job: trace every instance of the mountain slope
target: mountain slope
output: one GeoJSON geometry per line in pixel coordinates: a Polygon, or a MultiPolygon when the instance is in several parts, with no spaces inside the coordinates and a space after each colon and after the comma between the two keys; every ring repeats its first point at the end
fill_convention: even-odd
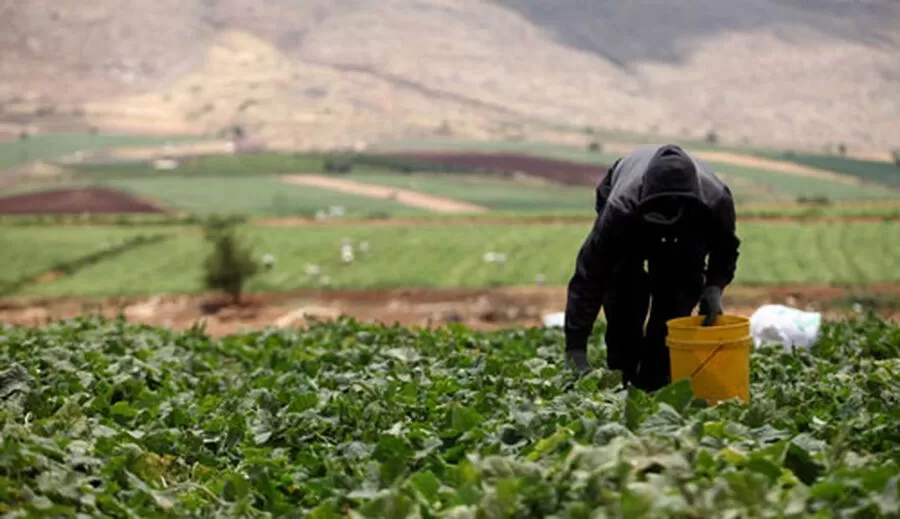
{"type": "Polygon", "coordinates": [[[86,102],[86,122],[106,126],[164,126],[214,132],[238,123],[272,142],[295,146],[348,144],[360,139],[419,137],[441,133],[472,137],[537,136],[561,125],[698,137],[715,130],[723,141],[819,146],[843,141],[853,149],[881,150],[900,145],[900,11],[900,4],[886,0],[848,3],[835,0],[702,0],[662,1],[440,0],[306,0],[299,6],[288,0],[249,4],[236,0],[160,0],[143,3],[97,0],[82,8],[78,3],[31,0],[6,7],[0,41],[0,95],[7,118],[22,121],[41,103],[86,102]],[[20,100],[27,91],[44,100],[30,104],[20,100]]]}

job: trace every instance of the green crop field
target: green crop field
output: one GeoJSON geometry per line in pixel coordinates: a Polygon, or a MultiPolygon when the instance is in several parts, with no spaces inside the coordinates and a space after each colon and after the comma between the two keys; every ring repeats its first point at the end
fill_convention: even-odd
{"type": "Polygon", "coordinates": [[[474,141],[435,139],[436,140],[416,141],[412,140],[387,142],[377,145],[376,149],[383,151],[457,151],[495,153],[519,153],[589,164],[612,164],[620,155],[611,153],[595,152],[565,145],[541,142],[521,141],[474,141]]]}
{"type": "MultiPolygon", "coordinates": [[[[157,171],[151,164],[144,162],[97,164],[88,164],[77,166],[77,170],[83,177],[104,179],[110,177],[158,177],[162,175],[174,178],[207,175],[217,177],[234,175],[238,176],[319,172],[324,170],[328,156],[322,154],[304,153],[258,153],[252,154],[231,155],[227,154],[207,155],[180,160],[177,170],[157,171]]],[[[357,166],[362,170],[366,166],[357,166]]]]}
{"type": "Polygon", "coordinates": [[[79,151],[91,151],[104,148],[117,147],[149,146],[188,141],[197,139],[173,137],[110,135],[53,134],[55,135],[38,135],[14,142],[0,143],[0,170],[31,161],[52,159],[79,151]]]}
{"type": "Polygon", "coordinates": [[[66,228],[50,227],[5,227],[0,227],[0,285],[26,277],[39,275],[52,270],[58,265],[114,247],[138,236],[172,232],[171,229],[147,227],[137,228],[102,227],[92,228],[81,228],[73,232],[66,228]]]}
{"type": "Polygon", "coordinates": [[[809,177],[718,163],[709,163],[716,173],[726,178],[733,178],[742,182],[752,183],[768,191],[768,199],[772,202],[791,202],[801,197],[813,198],[822,197],[832,201],[840,202],[900,199],[900,191],[894,191],[877,186],[849,184],[838,181],[809,177]]]}
{"type": "MultiPolygon", "coordinates": [[[[791,203],[802,197],[811,198],[826,198],[832,201],[858,201],[900,199],[900,192],[882,189],[877,186],[860,186],[826,179],[814,178],[757,168],[751,168],[711,161],[705,161],[713,170],[727,180],[734,189],[736,198],[741,202],[776,202],[791,203]]],[[[380,146],[386,150],[431,150],[454,151],[504,152],[524,153],[582,163],[611,164],[622,155],[591,152],[570,146],[530,142],[491,142],[439,140],[435,141],[402,141],[387,143],[380,146]]],[[[689,149],[715,149],[707,147],[689,149]]],[[[888,172],[881,172],[882,177],[888,172]]]]}
{"type": "MultiPolygon", "coordinates": [[[[249,281],[250,291],[274,291],[326,286],[350,288],[417,287],[474,287],[532,284],[539,273],[551,284],[565,284],[570,276],[577,251],[589,228],[589,224],[457,224],[444,225],[301,227],[274,228],[247,226],[241,230],[258,255],[270,253],[276,257],[276,268],[249,281]],[[353,263],[341,263],[341,244],[346,237],[357,249],[364,240],[370,246],[367,252],[357,251],[353,263]],[[507,259],[503,265],[483,260],[486,252],[504,253],[507,259]],[[314,278],[306,274],[306,265],[318,265],[322,274],[314,278]]],[[[831,283],[853,285],[881,282],[900,282],[900,227],[893,223],[740,223],[739,235],[743,241],[736,283],[747,285],[794,283],[831,283]]],[[[25,287],[24,295],[102,295],[128,293],[189,292],[201,290],[201,264],[210,248],[200,235],[188,229],[164,243],[147,245],[82,269],[69,277],[25,287]]],[[[74,240],[98,238],[94,229],[73,227],[56,231],[74,240]]]]}
{"type": "Polygon", "coordinates": [[[727,401],[715,406],[693,398],[689,381],[679,381],[654,394],[620,389],[619,374],[606,370],[597,328],[589,352],[594,371],[580,380],[563,367],[563,333],[549,328],[477,334],[460,328],[432,331],[365,325],[346,319],[301,331],[269,330],[212,341],[198,329],[183,333],[114,321],[82,318],[36,329],[0,327],[0,512],[10,517],[276,517],[340,518],[839,517],[890,518],[900,515],[900,384],[900,329],[876,319],[824,324],[820,341],[809,350],[787,351],[779,346],[762,346],[751,353],[751,402],[727,401]]]}
{"type": "MultiPolygon", "coordinates": [[[[793,153],[777,155],[778,159],[785,160],[808,166],[854,176],[870,182],[878,183],[900,189],[900,166],[892,163],[854,159],[837,156],[802,154],[793,153]]],[[[776,155],[768,152],[769,157],[776,155]]]]}
{"type": "Polygon", "coordinates": [[[496,211],[555,212],[576,211],[586,213],[593,211],[594,197],[594,190],[591,186],[575,187],[556,185],[534,185],[512,180],[505,180],[484,176],[419,174],[407,175],[395,173],[355,173],[339,177],[356,181],[413,190],[428,194],[447,197],[483,206],[496,211]]]}
{"type": "Polygon", "coordinates": [[[345,214],[359,216],[380,215],[415,214],[422,211],[392,201],[360,196],[307,186],[289,184],[281,181],[278,177],[260,176],[230,176],[172,177],[163,175],[153,178],[143,177],[105,178],[99,183],[158,200],[171,208],[200,215],[216,214],[236,214],[266,216],[312,216],[318,211],[328,212],[331,206],[344,207],[345,214]]]}

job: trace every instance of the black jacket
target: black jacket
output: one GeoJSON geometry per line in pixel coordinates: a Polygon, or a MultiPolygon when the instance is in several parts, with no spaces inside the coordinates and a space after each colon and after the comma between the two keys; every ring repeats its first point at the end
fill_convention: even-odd
{"type": "Polygon", "coordinates": [[[639,241],[642,228],[640,212],[643,204],[659,196],[676,194],[690,199],[697,209],[697,215],[688,231],[701,239],[709,255],[705,271],[707,285],[723,288],[733,281],[740,242],[735,233],[736,219],[733,197],[728,187],[705,165],[676,145],[645,145],[637,148],[614,163],[596,189],[596,221],[577,255],[575,270],[569,283],[565,320],[566,350],[584,350],[600,310],[611,277],[639,241]]]}

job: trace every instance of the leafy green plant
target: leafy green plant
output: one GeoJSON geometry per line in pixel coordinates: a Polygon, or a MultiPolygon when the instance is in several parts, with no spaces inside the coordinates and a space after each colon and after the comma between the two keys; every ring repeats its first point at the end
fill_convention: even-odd
{"type": "Polygon", "coordinates": [[[227,219],[211,218],[205,223],[205,237],[212,245],[212,250],[204,263],[204,284],[208,289],[221,290],[230,295],[235,303],[239,303],[244,284],[249,279],[261,270],[260,264],[254,257],[251,249],[243,243],[237,233],[235,225],[227,219]]]}
{"type": "MultiPolygon", "coordinates": [[[[0,326],[0,512],[13,516],[212,517],[444,517],[860,517],[889,518],[900,514],[900,384],[900,327],[870,316],[846,323],[825,323],[818,345],[799,352],[766,345],[752,352],[751,403],[732,401],[711,407],[693,399],[688,382],[678,382],[655,394],[620,390],[620,379],[601,367],[580,380],[562,367],[562,333],[556,329],[524,329],[479,334],[456,326],[440,330],[411,330],[396,326],[365,325],[347,317],[331,323],[312,322],[306,330],[265,330],[213,340],[199,326],[181,333],[94,317],[51,323],[41,329],[0,326]]],[[[589,350],[595,367],[604,365],[598,328],[589,350]]]]}

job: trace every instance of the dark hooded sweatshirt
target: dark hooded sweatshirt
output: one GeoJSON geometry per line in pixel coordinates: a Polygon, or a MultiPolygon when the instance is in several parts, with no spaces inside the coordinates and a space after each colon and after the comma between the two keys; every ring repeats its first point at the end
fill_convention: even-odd
{"type": "Polygon", "coordinates": [[[675,195],[685,197],[695,209],[695,216],[684,232],[699,239],[709,255],[705,273],[707,286],[725,287],[733,280],[740,242],[735,233],[736,218],[733,197],[728,187],[705,165],[674,145],[644,145],[616,161],[596,189],[596,219],[593,227],[577,255],[575,271],[569,283],[565,322],[566,346],[568,350],[584,350],[600,310],[611,277],[624,262],[635,257],[631,254],[643,231],[641,213],[642,205],[659,197],[675,195]]]}

